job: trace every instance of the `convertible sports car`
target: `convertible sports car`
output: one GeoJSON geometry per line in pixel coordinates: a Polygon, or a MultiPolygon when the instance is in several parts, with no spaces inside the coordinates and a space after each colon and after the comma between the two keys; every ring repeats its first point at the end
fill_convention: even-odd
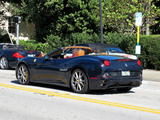
{"type": "Polygon", "coordinates": [[[15,68],[18,62],[18,60],[27,56],[29,57],[40,56],[41,56],[41,53],[36,51],[28,51],[24,50],[22,46],[18,46],[10,43],[0,43],[0,68],[3,69],[15,68]]]}
{"type": "MultiPolygon", "coordinates": [[[[85,93],[90,90],[111,89],[116,89],[121,92],[127,92],[134,87],[140,86],[142,82],[142,68],[140,60],[130,58],[125,56],[111,55],[105,52],[100,50],[94,51],[91,47],[85,46],[76,45],[74,46],[66,47],[57,49],[48,54],[43,57],[39,58],[33,57],[27,57],[20,60],[16,69],[16,76],[19,83],[24,84],[28,84],[31,82],[44,83],[64,86],[71,87],[74,92],[81,93],[85,93]]],[[[115,49],[113,46],[106,45],[106,50],[108,46],[110,48],[115,49]]],[[[122,51],[120,48],[117,47],[115,48],[122,51]]]]}

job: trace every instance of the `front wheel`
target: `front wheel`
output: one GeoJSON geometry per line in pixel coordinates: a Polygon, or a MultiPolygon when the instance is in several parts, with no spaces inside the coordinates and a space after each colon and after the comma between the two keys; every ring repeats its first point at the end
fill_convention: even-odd
{"type": "Polygon", "coordinates": [[[132,88],[127,87],[125,88],[117,88],[117,91],[121,93],[124,93],[129,92],[132,88]]]}
{"type": "Polygon", "coordinates": [[[19,83],[24,85],[29,84],[29,79],[30,75],[29,77],[29,71],[26,65],[22,64],[21,65],[20,64],[16,70],[16,76],[19,83]]]}
{"type": "Polygon", "coordinates": [[[83,94],[84,93],[88,92],[88,79],[86,75],[82,70],[78,69],[74,70],[71,76],[71,87],[74,92],[83,94]]]}
{"type": "Polygon", "coordinates": [[[8,61],[6,57],[1,57],[0,60],[0,68],[3,69],[9,69],[8,61]]]}

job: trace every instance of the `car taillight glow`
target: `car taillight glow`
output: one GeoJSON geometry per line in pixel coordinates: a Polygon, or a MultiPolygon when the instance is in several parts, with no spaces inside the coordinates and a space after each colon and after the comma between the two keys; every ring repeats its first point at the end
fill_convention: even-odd
{"type": "Polygon", "coordinates": [[[140,67],[141,65],[141,61],[139,60],[138,59],[137,63],[140,67]]]}
{"type": "Polygon", "coordinates": [[[109,60],[105,60],[104,63],[105,66],[110,66],[110,61],[109,60]]]}
{"type": "Polygon", "coordinates": [[[17,58],[23,58],[25,57],[18,52],[17,52],[13,54],[12,57],[17,58]]]}

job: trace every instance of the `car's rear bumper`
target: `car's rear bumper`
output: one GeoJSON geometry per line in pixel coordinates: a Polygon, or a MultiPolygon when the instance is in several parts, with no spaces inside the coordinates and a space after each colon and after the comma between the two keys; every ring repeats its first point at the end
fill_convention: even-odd
{"type": "Polygon", "coordinates": [[[131,88],[140,86],[142,83],[142,76],[141,71],[139,74],[141,75],[134,77],[123,77],[121,76],[117,77],[113,77],[105,79],[101,77],[101,78],[96,79],[96,77],[89,79],[89,88],[90,90],[94,90],[109,89],[116,88],[129,87],[131,88]]]}

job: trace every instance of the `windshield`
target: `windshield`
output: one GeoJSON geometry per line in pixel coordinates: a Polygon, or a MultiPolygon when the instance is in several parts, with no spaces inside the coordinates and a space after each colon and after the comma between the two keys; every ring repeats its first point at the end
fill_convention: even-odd
{"type": "Polygon", "coordinates": [[[107,52],[110,53],[124,53],[124,51],[119,48],[106,48],[107,52]]]}
{"type": "Polygon", "coordinates": [[[19,46],[15,45],[2,45],[2,46],[1,50],[2,48],[5,49],[23,49],[23,47],[18,45],[19,46]]]}

